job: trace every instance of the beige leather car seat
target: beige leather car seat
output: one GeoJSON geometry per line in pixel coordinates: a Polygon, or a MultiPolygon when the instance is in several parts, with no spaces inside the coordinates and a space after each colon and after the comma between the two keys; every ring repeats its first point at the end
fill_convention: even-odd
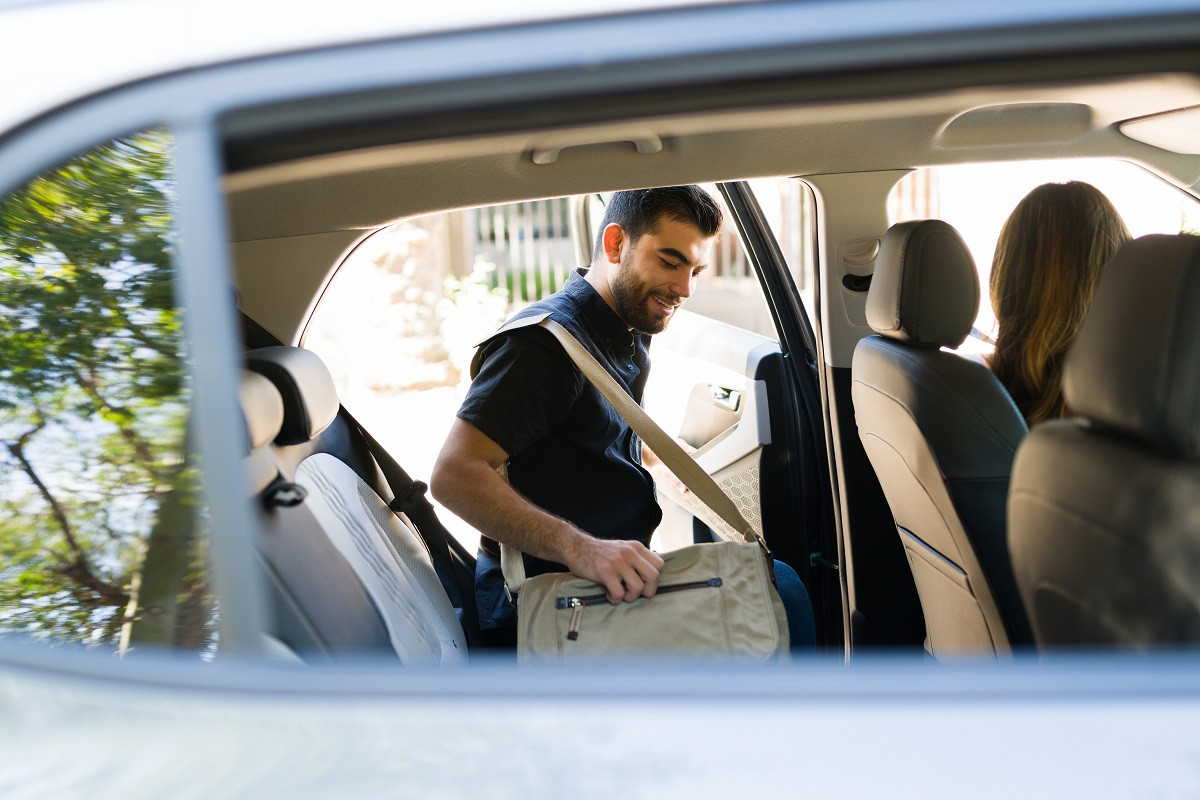
{"type": "Polygon", "coordinates": [[[940,348],[956,348],[967,338],[979,306],[979,283],[972,257],[957,232],[943,221],[927,220],[898,223],[884,235],[867,300],[867,322],[876,333],[858,342],[852,364],[852,398],[860,437],[891,510],[918,592],[926,626],[926,649],[936,657],[962,653],[1010,653],[1012,646],[1031,642],[1028,622],[1018,596],[1005,543],[1005,508],[1012,458],[1027,429],[1024,420],[1000,382],[984,365],[940,348]]]}
{"type": "Polygon", "coordinates": [[[1148,236],[1127,244],[1105,269],[1084,325],[1064,365],[1064,394],[1068,407],[1080,417],[1037,425],[1019,450],[1014,467],[1009,512],[1009,539],[1016,576],[1039,646],[1108,644],[1137,649],[1158,645],[1200,642],[1200,236],[1148,236]]]}

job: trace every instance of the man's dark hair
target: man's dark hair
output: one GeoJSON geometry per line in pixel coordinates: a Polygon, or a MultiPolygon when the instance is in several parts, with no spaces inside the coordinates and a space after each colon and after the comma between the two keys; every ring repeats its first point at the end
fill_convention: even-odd
{"type": "Polygon", "coordinates": [[[720,230],[722,222],[722,210],[707,192],[695,185],[632,190],[616,192],[608,202],[593,251],[593,262],[599,258],[603,250],[603,231],[611,223],[619,224],[631,241],[635,241],[643,234],[653,230],[661,219],[666,218],[693,225],[706,237],[715,236],[720,230]]]}

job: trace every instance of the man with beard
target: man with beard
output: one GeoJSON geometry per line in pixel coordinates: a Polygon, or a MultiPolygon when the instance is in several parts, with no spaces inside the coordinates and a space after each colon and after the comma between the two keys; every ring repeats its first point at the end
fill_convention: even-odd
{"type": "MultiPolygon", "coordinates": [[[[431,482],[435,498],[483,534],[477,563],[476,594],[482,628],[497,630],[496,643],[509,643],[516,617],[501,576],[498,541],[523,551],[527,576],[565,570],[603,585],[612,604],[654,595],[663,560],[647,547],[661,516],[651,476],[643,465],[643,444],[629,426],[578,369],[547,330],[532,326],[509,330],[485,342],[478,355],[478,371],[434,467],[431,482]],[[508,482],[496,471],[506,463],[508,482]]],[[[608,203],[589,269],[576,271],[561,291],[522,310],[513,320],[548,314],[574,335],[640,404],[647,377],[649,336],[664,330],[682,303],[691,295],[721,229],[722,213],[712,197],[695,185],[617,192],[608,203]]],[[[646,449],[647,463],[657,459],[646,449]]]]}

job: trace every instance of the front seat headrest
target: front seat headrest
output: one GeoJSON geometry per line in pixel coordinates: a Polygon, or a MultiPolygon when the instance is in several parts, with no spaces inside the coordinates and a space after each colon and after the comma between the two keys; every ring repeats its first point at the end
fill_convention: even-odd
{"type": "Polygon", "coordinates": [[[299,444],[310,440],[327,428],[337,415],[340,405],[335,384],[327,367],[315,353],[298,347],[276,346],[248,351],[245,356],[247,368],[265,376],[276,386],[283,400],[284,420],[277,442],[282,445],[299,444]]]}
{"type": "Polygon", "coordinates": [[[980,300],[979,282],[973,259],[961,237],[951,225],[939,220],[920,220],[894,224],[883,237],[866,303],[866,319],[871,328],[880,335],[920,345],[957,348],[967,337],[977,314],[980,300]]]}
{"type": "Polygon", "coordinates": [[[1078,337],[1064,364],[1063,395],[1070,410],[1101,426],[1114,429],[1167,451],[1192,459],[1200,455],[1200,314],[1200,236],[1151,235],[1126,244],[1106,266],[1078,337]]]}

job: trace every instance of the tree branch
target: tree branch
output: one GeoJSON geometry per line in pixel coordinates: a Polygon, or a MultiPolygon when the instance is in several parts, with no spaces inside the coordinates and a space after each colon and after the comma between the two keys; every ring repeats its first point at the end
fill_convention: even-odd
{"type": "Polygon", "coordinates": [[[43,482],[32,464],[23,452],[30,439],[46,426],[46,422],[42,421],[17,439],[16,443],[7,443],[7,449],[19,462],[22,469],[49,506],[53,517],[74,556],[73,560],[54,569],[60,574],[93,591],[106,602],[121,603],[128,601],[126,593],[118,587],[103,581],[92,572],[84,550],[76,537],[72,526],[64,510],[47,485],[43,482]]]}
{"type": "MultiPolygon", "coordinates": [[[[162,475],[149,445],[134,429],[124,422],[117,422],[116,425],[120,434],[133,449],[136,456],[157,484],[162,482],[162,475]]],[[[94,379],[78,368],[70,367],[78,383],[87,396],[103,407],[111,411],[118,418],[123,418],[129,414],[125,409],[110,402],[100,392],[94,379]]]]}
{"type": "Polygon", "coordinates": [[[155,341],[142,334],[140,326],[135,325],[130,319],[126,310],[115,298],[109,298],[103,301],[104,306],[122,323],[124,332],[136,342],[168,359],[179,359],[179,353],[173,348],[166,347],[163,343],[155,341]]]}

